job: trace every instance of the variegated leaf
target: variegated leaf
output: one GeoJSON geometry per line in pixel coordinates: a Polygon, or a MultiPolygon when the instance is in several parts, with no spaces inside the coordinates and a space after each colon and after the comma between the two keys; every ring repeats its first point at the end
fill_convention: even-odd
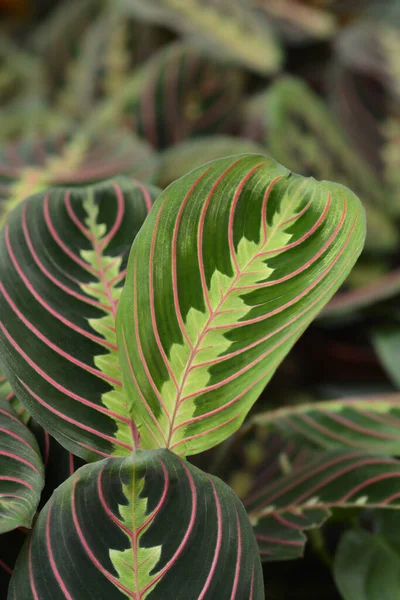
{"type": "Polygon", "coordinates": [[[36,420],[67,449],[89,461],[105,455],[129,453],[134,445],[134,430],[131,412],[122,388],[117,352],[115,325],[116,310],[124,279],[129,249],[159,190],[121,178],[82,188],[56,188],[28,199],[13,211],[2,233],[0,245],[0,349],[6,375],[16,395],[36,420]]]}
{"type": "Polygon", "coordinates": [[[293,440],[300,444],[309,446],[319,449],[352,448],[396,456],[400,456],[400,394],[381,395],[311,403],[287,407],[273,411],[257,414],[252,420],[252,425],[268,430],[276,430],[285,437],[293,440]]]}
{"type": "Polygon", "coordinates": [[[263,150],[262,146],[250,140],[226,135],[212,135],[188,140],[170,147],[161,154],[156,180],[157,185],[164,188],[190,171],[212,160],[242,153],[253,153],[262,154],[263,150]]]}
{"type": "Polygon", "coordinates": [[[304,531],[321,525],[330,515],[331,508],[373,508],[400,509],[400,461],[380,455],[369,454],[358,451],[346,452],[337,450],[318,454],[303,466],[293,469],[289,474],[269,483],[261,482],[244,502],[254,526],[262,559],[267,561],[297,558],[302,555],[306,539],[304,531]]]}
{"type": "Polygon", "coordinates": [[[260,558],[254,536],[244,508],[233,492],[220,480],[204,473],[167,450],[149,451],[138,450],[128,457],[101,461],[81,468],[66,482],[59,487],[41,513],[16,565],[10,587],[9,598],[25,600],[56,600],[60,599],[111,600],[135,599],[162,600],[195,599],[202,600],[261,600],[264,596],[260,558]]]}
{"type": "Polygon", "coordinates": [[[345,134],[321,99],[301,80],[288,76],[277,81],[267,93],[266,110],[268,124],[266,142],[269,151],[273,157],[295,171],[304,175],[336,181],[349,187],[362,197],[368,220],[368,234],[365,248],[371,251],[390,252],[395,248],[399,238],[397,229],[387,214],[388,199],[383,188],[368,165],[353,151],[345,134]]]}
{"type": "Polygon", "coordinates": [[[248,3],[238,2],[233,3],[229,0],[188,0],[184,2],[177,0],[118,0],[119,4],[130,14],[136,17],[165,26],[170,27],[189,36],[191,42],[201,47],[211,56],[217,56],[219,60],[223,57],[262,74],[267,74],[275,72],[279,69],[281,61],[281,52],[272,30],[267,22],[259,20],[253,13],[248,3]]]}
{"type": "Polygon", "coordinates": [[[10,531],[19,527],[30,527],[37,508],[44,483],[44,470],[39,450],[34,436],[20,420],[5,398],[0,397],[0,534],[10,531]]]}
{"type": "MultiPolygon", "coordinates": [[[[131,100],[127,98],[122,113],[122,123],[143,137],[155,148],[164,148],[191,137],[231,131],[235,124],[240,108],[244,82],[243,76],[239,71],[211,60],[205,54],[181,43],[168,46],[144,66],[140,84],[131,100]]],[[[115,102],[112,96],[110,103],[115,102]]]]}
{"type": "Polygon", "coordinates": [[[142,182],[152,180],[157,164],[156,156],[146,142],[126,133],[113,133],[96,138],[89,142],[76,135],[35,136],[15,142],[10,142],[0,147],[0,225],[4,224],[7,215],[16,205],[27,197],[54,185],[83,185],[121,174],[134,177],[142,182]]]}
{"type": "Polygon", "coordinates": [[[135,242],[130,255],[127,278],[118,313],[119,355],[126,392],[133,407],[144,447],[165,446],[182,455],[200,452],[222,441],[236,430],[283,358],[314,317],[339,287],[354,264],[363,246],[365,231],[364,215],[359,201],[349,190],[338,185],[297,176],[265,156],[243,155],[209,163],[193,171],[167,188],[160,197],[135,242]]]}

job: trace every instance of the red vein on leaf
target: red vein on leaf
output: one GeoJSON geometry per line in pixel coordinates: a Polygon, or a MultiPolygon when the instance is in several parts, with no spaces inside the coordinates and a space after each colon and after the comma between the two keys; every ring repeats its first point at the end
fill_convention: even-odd
{"type": "Polygon", "coordinates": [[[51,315],[71,329],[79,333],[85,337],[102,345],[115,350],[118,348],[114,344],[110,344],[107,340],[101,338],[81,328],[51,307],[40,295],[35,289],[21,268],[16,258],[10,242],[8,225],[5,229],[5,235],[6,245],[11,262],[25,286],[42,307],[46,309],[51,315]]]}
{"type": "MultiPolygon", "coordinates": [[[[130,445],[120,441],[115,438],[102,433],[102,432],[86,425],[74,419],[59,411],[52,406],[47,403],[30,389],[22,380],[18,378],[20,382],[30,394],[33,398],[48,410],[52,413],[61,418],[62,420],[72,424],[77,427],[111,443],[123,447],[132,451],[133,447],[130,445]]],[[[129,421],[127,418],[125,421],[129,421]]]]}
{"type": "MultiPolygon", "coordinates": [[[[46,268],[40,259],[33,245],[29,232],[27,221],[27,213],[28,205],[25,205],[22,214],[22,227],[26,244],[35,263],[46,277],[56,286],[69,295],[88,304],[104,309],[107,309],[108,307],[97,301],[73,290],[59,280],[46,268]]],[[[81,283],[73,279],[74,282],[78,285],[81,283]]]]}
{"type": "Polygon", "coordinates": [[[78,256],[63,242],[53,224],[50,213],[49,206],[49,194],[47,194],[45,198],[43,207],[44,209],[44,220],[47,226],[48,231],[53,239],[62,251],[74,262],[87,271],[94,275],[98,276],[98,274],[87,262],[83,260],[78,256]]]}
{"type": "Polygon", "coordinates": [[[232,591],[231,596],[231,600],[236,600],[239,582],[240,570],[241,570],[242,550],[242,535],[240,522],[239,517],[236,506],[235,507],[236,520],[237,528],[237,557],[235,569],[235,574],[234,578],[232,591]]]}
{"type": "Polygon", "coordinates": [[[51,511],[53,506],[54,500],[51,500],[49,504],[47,516],[46,521],[46,547],[47,551],[52,572],[60,588],[63,593],[66,600],[74,600],[70,594],[59,572],[54,556],[51,543],[52,537],[50,529],[51,515],[51,511]]]}
{"type": "Polygon", "coordinates": [[[72,515],[75,528],[80,541],[89,559],[100,572],[102,574],[117,587],[128,595],[129,597],[136,598],[136,596],[130,590],[120,583],[120,581],[110,573],[103,566],[94,554],[86,540],[79,522],[76,505],[76,487],[79,480],[78,475],[73,482],[71,500],[72,515]]]}
{"type": "Polygon", "coordinates": [[[217,538],[215,543],[215,547],[214,554],[210,570],[205,583],[199,596],[198,595],[198,600],[204,600],[215,574],[221,549],[222,543],[222,515],[221,506],[217,492],[213,481],[210,476],[207,476],[211,484],[214,498],[215,502],[217,518],[217,538]]]}
{"type": "Polygon", "coordinates": [[[179,227],[182,215],[187,203],[195,189],[202,180],[210,171],[211,167],[208,167],[193,183],[186,194],[181,204],[176,218],[173,232],[172,247],[172,282],[173,292],[175,311],[181,332],[190,348],[193,349],[193,345],[189,337],[184,324],[179,304],[179,296],[177,276],[177,244],[179,227]]]}
{"type": "Polygon", "coordinates": [[[33,538],[31,537],[28,543],[29,544],[28,549],[28,561],[29,583],[30,587],[34,600],[40,600],[36,587],[34,579],[32,560],[32,548],[33,538]]]}
{"type": "Polygon", "coordinates": [[[124,196],[121,188],[118,184],[114,183],[111,185],[114,189],[116,195],[117,205],[117,211],[115,221],[112,226],[110,230],[107,234],[102,240],[99,245],[100,249],[102,250],[109,245],[109,244],[113,239],[118,231],[121,225],[123,218],[125,209],[125,205],[124,196]]]}
{"type": "Polygon", "coordinates": [[[1,282],[0,283],[0,289],[9,306],[19,319],[34,335],[53,351],[66,360],[97,377],[98,377],[109,382],[115,386],[122,387],[122,382],[81,361],[72,355],[68,353],[54,343],[33,325],[18,308],[11,298],[1,282]]]}

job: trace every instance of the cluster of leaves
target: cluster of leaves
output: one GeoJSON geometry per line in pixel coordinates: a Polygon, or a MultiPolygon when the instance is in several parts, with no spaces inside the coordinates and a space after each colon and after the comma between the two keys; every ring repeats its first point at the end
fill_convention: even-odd
{"type": "Polygon", "coordinates": [[[299,0],[77,0],[60,3],[32,28],[33,15],[25,9],[27,23],[9,21],[0,36],[0,354],[3,376],[0,372],[0,532],[0,593],[11,598],[177,598],[177,580],[182,598],[263,598],[260,558],[264,561],[268,594],[268,562],[302,557],[306,538],[331,567],[344,600],[382,599],[382,586],[398,590],[398,543],[391,533],[400,519],[400,502],[400,420],[399,369],[400,325],[397,305],[400,283],[398,258],[400,178],[400,20],[395,3],[381,3],[365,2],[353,7],[337,2],[334,9],[299,0]],[[333,560],[316,532],[331,514],[345,529],[333,560]],[[264,388],[297,339],[317,315],[318,319],[291,354],[265,392],[264,388]],[[361,197],[369,225],[363,254],[348,278],[365,240],[358,200],[347,188],[361,197]],[[300,64],[291,56],[317,47],[317,54],[300,64]],[[308,176],[341,184],[317,183],[308,176]],[[183,582],[181,572],[196,573],[183,582]],[[372,561],[380,565],[370,577],[372,561]]]}

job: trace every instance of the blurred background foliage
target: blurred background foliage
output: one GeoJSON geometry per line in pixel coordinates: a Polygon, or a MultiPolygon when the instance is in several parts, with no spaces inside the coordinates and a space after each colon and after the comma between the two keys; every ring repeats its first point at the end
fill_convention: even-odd
{"type": "MultiPolygon", "coordinates": [[[[399,401],[400,373],[400,0],[0,0],[0,223],[4,223],[8,211],[26,196],[51,185],[89,183],[121,173],[164,187],[193,168],[215,158],[245,152],[266,153],[297,173],[344,183],[361,197],[368,215],[368,236],[364,253],[347,282],[292,351],[254,409],[254,413],[283,406],[368,396],[394,403],[399,401]]],[[[394,600],[393,588],[400,594],[400,539],[392,534],[400,529],[400,516],[383,517],[379,511],[354,511],[349,518],[338,512],[319,537],[311,533],[305,561],[284,562],[265,569],[267,599],[297,599],[394,600]]],[[[269,436],[269,425],[256,418],[227,444],[196,459],[202,466],[228,480],[244,499],[261,481],[278,476],[305,459],[304,451],[280,437],[284,431],[269,436]]]]}

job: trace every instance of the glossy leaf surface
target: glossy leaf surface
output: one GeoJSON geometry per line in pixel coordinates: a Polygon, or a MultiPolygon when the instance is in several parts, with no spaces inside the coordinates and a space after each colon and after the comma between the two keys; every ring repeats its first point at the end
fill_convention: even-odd
{"type": "Polygon", "coordinates": [[[0,256],[1,297],[0,301],[1,327],[0,341],[5,373],[16,395],[36,420],[67,449],[88,461],[106,455],[129,453],[134,445],[132,418],[122,387],[118,361],[115,328],[116,309],[125,275],[125,266],[132,241],[144,221],[158,190],[122,178],[85,188],[56,188],[28,199],[13,212],[2,234],[0,256]]]}
{"type": "Polygon", "coordinates": [[[297,176],[267,157],[242,155],[209,163],[185,176],[167,188],[159,198],[133,246],[129,261],[126,285],[121,300],[117,319],[121,367],[128,396],[134,407],[136,421],[145,447],[166,446],[183,455],[199,452],[217,444],[236,430],[283,358],[310,322],[342,283],[361,251],[365,232],[364,216],[358,199],[346,188],[326,182],[320,183],[297,176]]]}
{"type": "Polygon", "coordinates": [[[395,394],[381,395],[311,403],[285,408],[256,415],[252,421],[254,425],[276,430],[287,438],[317,449],[354,448],[396,456],[400,455],[400,394],[395,394]]]}
{"type": "Polygon", "coordinates": [[[400,509],[400,463],[394,459],[380,455],[368,454],[357,451],[348,452],[340,451],[331,451],[318,454],[305,465],[294,469],[288,474],[269,484],[264,483],[245,500],[245,504],[255,528],[256,537],[260,547],[260,552],[263,560],[282,560],[302,557],[305,541],[304,531],[319,526],[329,517],[331,508],[343,507],[400,509]]]}
{"type": "Polygon", "coordinates": [[[5,398],[0,398],[0,534],[7,532],[18,527],[30,527],[37,508],[44,483],[44,470],[39,450],[35,438],[25,425],[21,422],[5,398]]]}
{"type": "Polygon", "coordinates": [[[120,600],[124,598],[156,600],[174,600],[186,598],[232,600],[260,600],[264,597],[261,568],[257,545],[244,508],[228,486],[216,478],[207,475],[167,450],[149,452],[139,450],[128,457],[103,461],[83,467],[57,490],[38,518],[32,537],[26,544],[15,569],[8,598],[31,600],[55,600],[67,598],[91,600],[120,600]],[[195,577],[188,577],[188,573],[195,573],[195,577]]]}

